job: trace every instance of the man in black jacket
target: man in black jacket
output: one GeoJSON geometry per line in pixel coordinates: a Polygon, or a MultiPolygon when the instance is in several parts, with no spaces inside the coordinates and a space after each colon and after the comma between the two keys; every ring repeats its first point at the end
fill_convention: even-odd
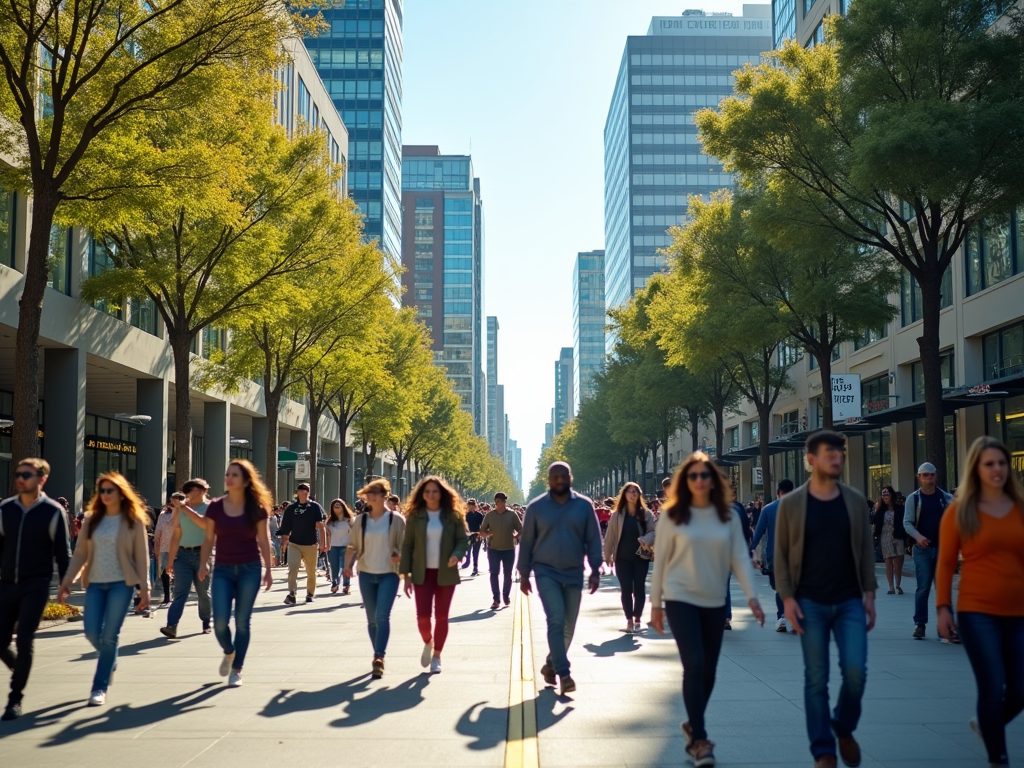
{"type": "Polygon", "coordinates": [[[470,535],[470,546],[467,550],[464,561],[461,565],[462,570],[467,568],[472,560],[473,566],[472,576],[478,575],[479,556],[482,540],[479,534],[484,515],[479,509],[475,499],[471,498],[467,502],[466,524],[470,535]]]}
{"type": "Polygon", "coordinates": [[[54,561],[57,565],[59,579],[64,579],[70,560],[69,536],[63,509],[42,491],[51,469],[45,459],[29,458],[19,462],[15,472],[15,488],[19,494],[0,503],[0,660],[12,670],[11,687],[7,706],[0,720],[13,720],[22,714],[21,702],[32,664],[34,636],[48,601],[54,561]],[[10,648],[16,622],[18,627],[17,655],[10,648]]]}

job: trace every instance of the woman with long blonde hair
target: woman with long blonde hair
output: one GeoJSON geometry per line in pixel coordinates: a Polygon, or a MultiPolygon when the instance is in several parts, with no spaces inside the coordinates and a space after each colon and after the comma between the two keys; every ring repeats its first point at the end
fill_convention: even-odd
{"type": "Polygon", "coordinates": [[[141,592],[136,612],[146,611],[150,604],[148,529],[149,520],[145,504],[125,477],[115,471],[98,476],[94,494],[88,505],[82,534],[67,572],[59,587],[58,598],[63,603],[81,572],[82,587],[86,589],[84,629],[86,637],[99,654],[89,702],[89,706],[103,706],[117,662],[118,637],[136,588],[141,592]]]}
{"type": "Polygon", "coordinates": [[[970,727],[984,740],[990,765],[1009,765],[1004,727],[1024,709],[1024,542],[1024,492],[1012,466],[1012,457],[1007,447],[993,437],[979,437],[970,448],[964,473],[955,497],[941,520],[936,581],[938,629],[941,636],[948,639],[957,629],[975,675],[978,690],[977,719],[970,720],[970,727]],[[952,603],[952,582],[961,554],[962,562],[957,605],[958,623],[954,618],[952,603]]]}
{"type": "Polygon", "coordinates": [[[646,595],[646,583],[655,536],[655,518],[646,503],[640,486],[634,482],[627,482],[620,491],[615,501],[604,540],[603,553],[605,561],[613,567],[620,585],[621,603],[627,622],[625,632],[632,634],[641,631],[646,595]]]}

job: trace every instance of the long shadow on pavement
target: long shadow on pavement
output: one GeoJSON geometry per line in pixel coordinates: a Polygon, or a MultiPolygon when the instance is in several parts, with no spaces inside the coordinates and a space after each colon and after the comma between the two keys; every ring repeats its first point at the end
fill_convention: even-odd
{"type": "Polygon", "coordinates": [[[479,609],[472,613],[450,618],[448,623],[459,623],[476,621],[490,618],[496,615],[497,611],[479,609]]]}
{"type": "Polygon", "coordinates": [[[642,646],[637,641],[634,635],[623,634],[622,636],[609,640],[597,645],[590,643],[584,645],[583,647],[597,657],[610,657],[616,654],[627,653],[639,650],[642,646]]]}
{"type": "Polygon", "coordinates": [[[424,702],[423,692],[430,680],[430,675],[425,673],[409,679],[393,688],[379,688],[357,701],[350,702],[345,712],[345,717],[332,721],[330,725],[336,727],[354,727],[366,724],[375,720],[382,716],[412,709],[424,702]]]}
{"type": "MultiPolygon", "coordinates": [[[[470,707],[460,718],[455,729],[459,734],[475,739],[466,745],[470,750],[481,751],[495,748],[506,740],[510,713],[509,707],[488,707],[485,702],[478,702],[470,707]]],[[[555,725],[572,712],[573,708],[569,705],[556,715],[554,711],[556,703],[568,701],[560,698],[552,689],[546,689],[539,692],[535,703],[537,714],[538,732],[555,725]]],[[[522,718],[521,704],[515,706],[512,716],[522,718]]]]}
{"type": "Polygon", "coordinates": [[[303,691],[283,690],[269,702],[259,714],[264,717],[274,717],[301,712],[332,708],[347,703],[353,702],[356,695],[367,690],[370,683],[369,673],[318,691],[303,691]]]}
{"type": "Polygon", "coordinates": [[[81,700],[75,700],[49,706],[35,711],[27,712],[15,721],[0,723],[0,737],[30,730],[35,727],[49,725],[81,707],[81,700]]]}

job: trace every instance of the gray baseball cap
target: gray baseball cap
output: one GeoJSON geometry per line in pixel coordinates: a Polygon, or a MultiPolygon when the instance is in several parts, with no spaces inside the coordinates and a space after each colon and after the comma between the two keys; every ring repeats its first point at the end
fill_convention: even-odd
{"type": "Polygon", "coordinates": [[[936,468],[932,463],[928,462],[923,462],[920,466],[917,471],[918,476],[923,473],[931,473],[933,474],[937,472],[936,468]]]}

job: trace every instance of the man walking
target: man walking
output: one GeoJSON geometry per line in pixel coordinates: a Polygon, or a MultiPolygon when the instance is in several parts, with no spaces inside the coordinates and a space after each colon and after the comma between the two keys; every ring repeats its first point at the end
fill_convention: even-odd
{"type": "MultiPolygon", "coordinates": [[[[904,529],[916,542],[913,558],[916,576],[915,614],[913,619],[915,626],[913,637],[917,639],[925,639],[930,593],[935,576],[938,553],[940,521],[952,499],[952,495],[937,487],[936,467],[928,461],[919,466],[917,476],[919,488],[906,499],[904,517],[904,529]]],[[[949,641],[959,644],[959,639],[955,631],[951,631],[949,641]]]]}
{"type": "Polygon", "coordinates": [[[463,569],[469,566],[471,559],[473,565],[472,576],[479,576],[478,563],[482,540],[479,534],[481,525],[484,519],[484,514],[478,509],[478,505],[475,499],[471,498],[467,501],[468,510],[466,516],[466,523],[468,528],[470,544],[461,567],[463,569]]]}
{"type": "Polygon", "coordinates": [[[171,496],[175,509],[169,550],[167,572],[174,578],[173,601],[168,611],[167,625],[160,630],[162,634],[171,639],[176,638],[178,624],[183,614],[186,602],[193,586],[197,593],[199,614],[204,635],[210,633],[212,612],[209,592],[210,574],[201,579],[199,575],[202,544],[205,538],[205,525],[204,516],[209,502],[208,495],[209,484],[203,478],[193,478],[183,484],[184,500],[171,496]]]}
{"type": "Polygon", "coordinates": [[[857,491],[840,483],[846,452],[846,438],[839,433],[823,430],[812,433],[806,442],[806,460],[812,471],[809,481],[780,500],[777,512],[774,558],[777,589],[783,600],[786,619],[801,639],[805,668],[805,714],[815,768],[836,767],[836,737],[839,743],[839,753],[846,766],[859,766],[862,752],[853,735],[859,721],[866,678],[867,634],[875,625],[875,592],[877,587],[870,522],[866,500],[857,491]],[[831,716],[829,709],[829,641],[833,634],[837,643],[842,681],[837,705],[831,716]]]}
{"type": "Polygon", "coordinates": [[[576,684],[571,677],[567,651],[571,643],[580,606],[584,578],[584,556],[589,562],[591,570],[588,583],[590,595],[595,593],[600,585],[599,573],[602,563],[602,543],[593,501],[572,491],[572,476],[569,464],[556,462],[549,466],[548,477],[549,492],[536,498],[528,505],[523,524],[518,567],[522,578],[520,588],[525,596],[531,593],[530,574],[535,571],[538,593],[546,615],[549,654],[541,672],[547,685],[554,686],[557,674],[563,695],[576,690],[576,684]]]}
{"type": "Polygon", "coordinates": [[[305,483],[299,483],[296,493],[297,501],[287,506],[282,518],[279,531],[283,547],[287,550],[288,582],[289,593],[283,602],[290,605],[296,604],[296,594],[299,564],[304,564],[306,572],[306,603],[312,602],[315,596],[318,553],[327,550],[326,515],[319,503],[309,498],[310,486],[305,483]]]}
{"type": "Polygon", "coordinates": [[[794,488],[793,482],[788,479],[783,479],[778,482],[776,500],[768,504],[761,510],[755,529],[751,546],[755,550],[762,538],[766,536],[762,566],[767,572],[771,588],[776,591],[775,598],[777,609],[777,619],[776,632],[786,633],[787,629],[783,602],[777,591],[774,567],[774,551],[776,532],[776,520],[779,502],[784,496],[792,492],[794,488]]]}
{"type": "Polygon", "coordinates": [[[55,561],[59,578],[63,580],[70,562],[69,538],[64,509],[43,492],[51,468],[44,459],[28,458],[19,462],[14,475],[16,495],[0,503],[0,659],[12,672],[8,703],[0,719],[7,721],[21,717],[23,693],[29,677],[33,659],[34,637],[48,600],[55,561]],[[17,628],[16,654],[9,648],[16,624],[17,628]]]}
{"type": "Polygon", "coordinates": [[[522,532],[522,523],[515,513],[507,508],[507,495],[499,491],[494,497],[495,506],[484,518],[479,529],[479,536],[488,539],[488,559],[491,591],[493,601],[490,610],[497,610],[499,606],[499,570],[503,567],[503,580],[501,596],[507,608],[510,604],[512,577],[515,555],[516,534],[522,532]]]}

